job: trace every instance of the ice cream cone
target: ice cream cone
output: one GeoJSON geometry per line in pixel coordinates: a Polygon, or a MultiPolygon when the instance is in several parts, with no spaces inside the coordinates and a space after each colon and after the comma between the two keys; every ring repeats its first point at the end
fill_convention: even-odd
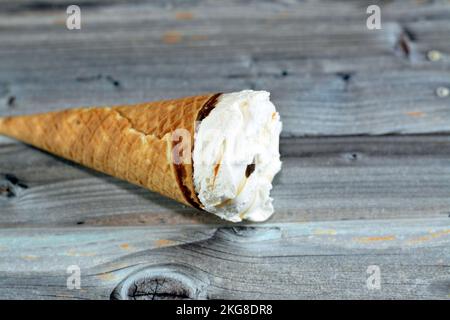
{"type": "Polygon", "coordinates": [[[187,205],[213,213],[224,219],[235,222],[244,220],[265,221],[274,211],[270,194],[273,178],[281,168],[279,149],[279,138],[282,125],[268,92],[245,90],[239,92],[219,94],[220,93],[124,106],[82,108],[38,114],[0,118],[0,133],[9,136],[85,166],[157,192],[187,205]]]}
{"type": "Polygon", "coordinates": [[[203,207],[196,194],[193,179],[193,167],[190,154],[193,147],[196,122],[202,120],[214,106],[219,94],[206,95],[132,105],[107,107],[80,108],[40,114],[0,118],[0,134],[6,135],[85,166],[144,187],[174,199],[184,204],[199,208],[203,207]],[[180,161],[177,157],[189,155],[180,161]],[[181,142],[184,148],[176,148],[181,142]]]}

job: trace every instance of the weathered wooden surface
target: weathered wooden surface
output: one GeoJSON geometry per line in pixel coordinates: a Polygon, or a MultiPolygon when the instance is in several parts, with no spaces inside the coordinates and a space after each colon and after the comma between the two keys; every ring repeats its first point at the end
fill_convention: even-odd
{"type": "Polygon", "coordinates": [[[82,1],[82,31],[69,31],[64,27],[66,2],[0,1],[0,115],[31,113],[84,105],[118,104],[218,91],[229,91],[250,88],[269,90],[282,116],[284,127],[281,148],[284,169],[274,182],[275,214],[267,223],[232,225],[136,187],[73,164],[11,140],[0,137],[0,298],[140,298],[409,298],[450,299],[450,98],[436,94],[439,87],[450,87],[450,5],[448,1],[382,1],[382,30],[370,31],[365,28],[367,1],[257,1],[250,5],[235,1],[152,2],[82,1]],[[67,290],[66,267],[79,264],[82,274],[82,290],[67,290]],[[367,290],[368,265],[380,266],[382,290],[367,290]],[[440,59],[429,59],[429,51],[440,51],[440,59]]]}
{"type": "MultiPolygon", "coordinates": [[[[277,213],[271,218],[270,222],[293,222],[317,220],[390,218],[435,217],[447,217],[450,213],[450,136],[404,136],[400,137],[360,137],[283,139],[281,146],[283,169],[275,179],[273,193],[277,213]]],[[[0,216],[0,227],[27,227],[74,226],[82,224],[86,226],[163,225],[222,223],[220,219],[184,206],[143,189],[68,162],[22,144],[4,144],[0,149],[0,168],[9,175],[0,175],[0,184],[8,186],[10,192],[3,192],[2,207],[5,213],[0,216]]]]}
{"type": "Polygon", "coordinates": [[[215,4],[194,3],[190,6],[171,7],[155,5],[120,7],[101,6],[82,10],[82,31],[69,31],[64,27],[65,10],[7,13],[0,21],[1,48],[0,53],[0,92],[3,98],[0,114],[19,114],[84,105],[118,104],[210,92],[238,90],[244,88],[263,88],[270,91],[283,116],[285,136],[450,132],[449,98],[438,98],[436,88],[450,85],[448,74],[450,67],[450,25],[448,21],[450,10],[448,3],[415,5],[402,1],[385,5],[382,30],[372,31],[365,28],[366,6],[356,2],[300,2],[294,4],[262,2],[254,7],[243,4],[237,5],[227,2],[215,4]],[[427,60],[428,50],[441,50],[444,58],[435,62],[427,60]]]}
{"type": "Polygon", "coordinates": [[[105,228],[63,228],[45,229],[45,236],[42,229],[3,230],[0,245],[5,247],[0,264],[0,278],[1,296],[5,298],[110,298],[111,294],[116,298],[154,299],[165,298],[233,298],[237,299],[260,298],[270,299],[291,298],[448,298],[450,250],[448,239],[450,230],[447,219],[426,219],[428,230],[424,230],[424,220],[352,221],[259,225],[254,227],[216,228],[204,226],[160,228],[156,227],[105,228]],[[67,276],[66,267],[73,264],[79,265],[82,271],[82,289],[70,291],[65,288],[67,276]],[[367,286],[367,268],[372,265],[380,267],[381,290],[369,290],[367,286]]]}

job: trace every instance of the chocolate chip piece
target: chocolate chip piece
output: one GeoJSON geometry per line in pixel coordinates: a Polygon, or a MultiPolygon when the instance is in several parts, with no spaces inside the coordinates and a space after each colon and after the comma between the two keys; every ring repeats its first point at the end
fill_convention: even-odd
{"type": "Polygon", "coordinates": [[[255,168],[255,164],[254,163],[247,165],[247,167],[245,173],[245,174],[247,178],[254,172],[255,168]]]}

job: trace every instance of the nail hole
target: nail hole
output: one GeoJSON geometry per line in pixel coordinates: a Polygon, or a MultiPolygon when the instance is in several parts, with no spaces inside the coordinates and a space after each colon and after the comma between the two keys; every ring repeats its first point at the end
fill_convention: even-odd
{"type": "Polygon", "coordinates": [[[349,82],[352,77],[352,74],[351,73],[343,72],[340,72],[336,73],[337,76],[341,78],[344,82],[349,82]]]}
{"type": "Polygon", "coordinates": [[[118,87],[120,86],[120,82],[112,77],[113,76],[108,75],[107,77],[106,75],[106,80],[110,82],[112,84],[114,85],[112,86],[118,87]]]}
{"type": "Polygon", "coordinates": [[[433,50],[432,50],[427,53],[427,58],[431,61],[436,62],[434,61],[439,61],[441,59],[442,55],[440,52],[441,51],[433,50]]]}
{"type": "Polygon", "coordinates": [[[15,96],[9,96],[7,100],[7,104],[9,107],[13,107],[15,106],[16,98],[15,96]]]}
{"type": "Polygon", "coordinates": [[[345,160],[351,161],[355,161],[359,160],[361,155],[359,153],[355,152],[350,152],[352,153],[345,153],[343,156],[345,160]]]}
{"type": "Polygon", "coordinates": [[[444,87],[440,87],[436,89],[436,93],[438,97],[443,98],[448,97],[450,94],[450,90],[448,88],[444,87]]]}

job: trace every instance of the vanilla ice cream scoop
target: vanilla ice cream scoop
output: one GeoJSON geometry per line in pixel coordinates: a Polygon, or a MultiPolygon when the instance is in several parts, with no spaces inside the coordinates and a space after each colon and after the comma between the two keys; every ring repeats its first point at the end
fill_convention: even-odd
{"type": "Polygon", "coordinates": [[[279,149],[279,138],[282,126],[279,115],[269,98],[270,92],[245,90],[240,92],[221,94],[211,112],[196,126],[193,155],[194,175],[194,185],[198,198],[206,211],[213,213],[226,220],[237,222],[244,220],[263,221],[269,218],[274,211],[270,194],[273,178],[281,168],[279,149]]]}

